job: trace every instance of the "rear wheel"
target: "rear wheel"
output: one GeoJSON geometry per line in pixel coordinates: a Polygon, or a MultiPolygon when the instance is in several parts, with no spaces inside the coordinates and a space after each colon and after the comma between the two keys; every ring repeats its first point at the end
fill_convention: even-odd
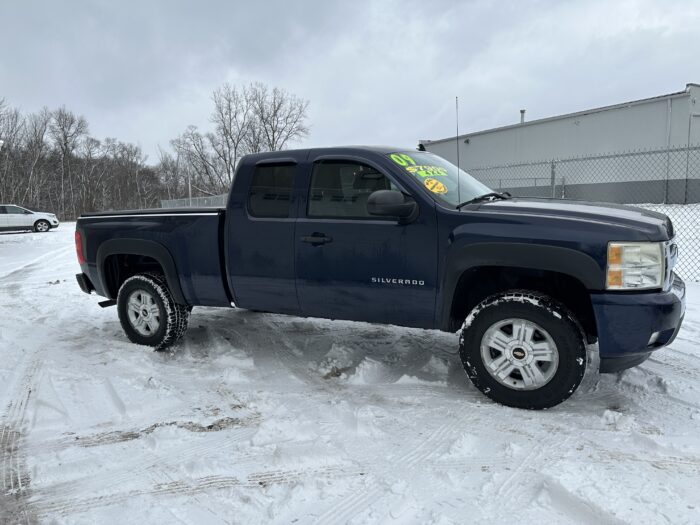
{"type": "Polygon", "coordinates": [[[119,318],[123,329],[130,341],[139,344],[155,347],[156,350],[164,350],[181,338],[187,328],[190,310],[187,305],[181,305],[175,302],[163,276],[158,274],[138,274],[125,280],[118,293],[117,304],[119,318]]]}
{"type": "Polygon", "coordinates": [[[469,377],[475,386],[490,398],[502,404],[518,408],[541,409],[553,407],[568,398],[578,387],[584,375],[586,363],[586,351],[581,331],[575,319],[568,309],[548,296],[539,293],[526,291],[513,291],[492,296],[480,303],[470,314],[465,322],[460,340],[460,357],[469,377]]]}
{"type": "Polygon", "coordinates": [[[44,220],[38,220],[34,225],[34,231],[44,233],[49,231],[50,229],[50,225],[48,221],[44,220]]]}

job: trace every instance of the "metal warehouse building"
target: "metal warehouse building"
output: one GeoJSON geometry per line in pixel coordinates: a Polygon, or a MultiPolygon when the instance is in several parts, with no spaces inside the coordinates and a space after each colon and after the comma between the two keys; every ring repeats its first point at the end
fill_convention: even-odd
{"type": "Polygon", "coordinates": [[[687,84],[685,90],[670,94],[526,122],[522,117],[520,123],[438,140],[420,140],[426,149],[456,163],[458,147],[461,167],[494,188],[516,190],[520,194],[589,198],[619,202],[662,202],[669,203],[700,202],[700,169],[696,164],[699,153],[693,146],[700,144],[700,84],[687,84]]]}

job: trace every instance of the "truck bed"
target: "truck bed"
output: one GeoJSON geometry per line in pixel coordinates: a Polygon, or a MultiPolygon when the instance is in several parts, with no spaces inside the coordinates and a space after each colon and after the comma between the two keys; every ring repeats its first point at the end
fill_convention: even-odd
{"type": "Polygon", "coordinates": [[[225,207],[203,207],[191,208],[156,208],[136,210],[122,210],[114,211],[92,212],[87,212],[82,214],[81,217],[94,217],[115,216],[138,215],[181,215],[211,213],[221,212],[225,211],[225,207]]]}
{"type": "Polygon", "coordinates": [[[173,209],[125,210],[83,214],[78,220],[76,227],[80,232],[84,241],[87,273],[99,294],[113,298],[116,290],[108,290],[108,283],[103,283],[96,269],[107,256],[105,250],[119,243],[121,253],[129,253],[129,244],[144,242],[160,245],[171,255],[174,265],[173,272],[179,281],[183,297],[188,304],[211,306],[230,306],[231,300],[226,275],[223,255],[225,210],[221,208],[179,208],[173,209]]]}

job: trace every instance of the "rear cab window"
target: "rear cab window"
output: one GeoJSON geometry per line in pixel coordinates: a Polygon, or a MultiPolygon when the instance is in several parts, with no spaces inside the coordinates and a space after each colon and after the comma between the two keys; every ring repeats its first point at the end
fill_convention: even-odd
{"type": "Polygon", "coordinates": [[[285,164],[270,164],[255,166],[252,176],[247,201],[248,212],[252,217],[265,218],[288,218],[290,214],[294,178],[297,166],[289,163],[285,164]]]}

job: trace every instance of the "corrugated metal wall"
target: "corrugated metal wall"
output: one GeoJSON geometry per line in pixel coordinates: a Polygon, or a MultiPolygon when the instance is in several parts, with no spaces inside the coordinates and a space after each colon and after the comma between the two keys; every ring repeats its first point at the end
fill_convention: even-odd
{"type": "MultiPolygon", "coordinates": [[[[471,134],[455,139],[425,143],[426,149],[456,163],[458,143],[460,148],[460,165],[466,169],[487,166],[505,165],[539,161],[543,159],[556,159],[603,154],[617,152],[659,149],[700,143],[700,86],[689,84],[685,92],[616,106],[610,109],[593,110],[561,117],[528,122],[494,130],[471,134]]],[[[628,180],[637,180],[635,173],[628,173],[628,180]]],[[[605,178],[605,174],[600,173],[601,183],[605,178]]]]}

